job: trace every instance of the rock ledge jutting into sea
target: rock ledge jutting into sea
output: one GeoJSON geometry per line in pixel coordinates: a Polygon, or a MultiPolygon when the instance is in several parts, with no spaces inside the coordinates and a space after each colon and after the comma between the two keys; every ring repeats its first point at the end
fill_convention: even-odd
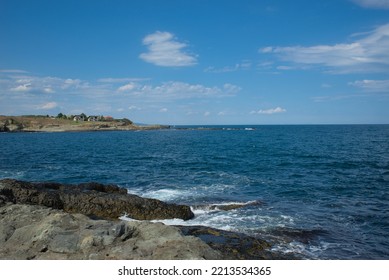
{"type": "Polygon", "coordinates": [[[193,218],[194,215],[189,206],[166,203],[155,199],[142,198],[136,195],[128,194],[126,189],[120,188],[115,185],[105,185],[97,183],[87,183],[76,185],[68,185],[48,182],[42,183],[35,183],[10,179],[4,179],[0,181],[0,204],[6,202],[25,204],[35,204],[63,210],[70,213],[80,213],[86,215],[99,217],[107,219],[116,219],[122,215],[126,215],[131,218],[138,220],[171,219],[176,218],[186,220],[193,218]]]}

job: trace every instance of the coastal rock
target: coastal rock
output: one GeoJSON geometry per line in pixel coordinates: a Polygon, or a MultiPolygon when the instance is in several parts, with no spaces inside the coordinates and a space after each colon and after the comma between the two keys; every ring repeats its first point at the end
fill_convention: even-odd
{"type": "Polygon", "coordinates": [[[154,199],[141,198],[135,195],[127,194],[127,190],[114,185],[106,185],[95,183],[88,183],[76,185],[67,185],[56,183],[34,183],[9,179],[4,179],[0,181],[0,204],[7,202],[26,204],[36,204],[63,210],[70,213],[77,213],[109,219],[116,219],[124,214],[131,218],[138,220],[170,219],[175,218],[186,220],[193,218],[194,215],[189,206],[184,205],[170,204],[154,199]]]}
{"type": "Polygon", "coordinates": [[[0,122],[0,132],[18,132],[22,130],[23,129],[23,125],[20,123],[11,118],[12,119],[5,119],[1,121],[0,122]]]}
{"type": "Polygon", "coordinates": [[[196,236],[209,245],[213,249],[221,253],[224,259],[239,260],[259,260],[261,259],[266,260],[294,259],[297,257],[287,254],[270,252],[271,244],[266,241],[259,238],[247,235],[242,233],[226,231],[203,226],[179,226],[179,227],[184,235],[196,236]]]}
{"type": "Polygon", "coordinates": [[[123,221],[95,220],[81,214],[71,214],[64,211],[36,205],[27,205],[8,203],[0,208],[0,259],[130,259],[221,259],[221,254],[212,249],[198,238],[191,236],[183,236],[179,229],[161,224],[142,221],[127,222],[123,221]]]}

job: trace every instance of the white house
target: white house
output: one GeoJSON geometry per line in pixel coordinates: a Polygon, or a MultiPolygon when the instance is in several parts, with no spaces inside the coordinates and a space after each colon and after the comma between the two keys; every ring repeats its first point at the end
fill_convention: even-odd
{"type": "Polygon", "coordinates": [[[73,118],[74,121],[85,121],[85,119],[83,115],[75,115],[73,118]]]}
{"type": "Polygon", "coordinates": [[[88,119],[88,121],[95,122],[95,121],[99,121],[101,118],[98,116],[89,116],[88,119]]]}

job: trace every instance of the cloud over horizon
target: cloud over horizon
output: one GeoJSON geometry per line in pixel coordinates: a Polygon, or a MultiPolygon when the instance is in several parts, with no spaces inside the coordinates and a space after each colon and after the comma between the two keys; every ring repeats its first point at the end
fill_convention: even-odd
{"type": "Polygon", "coordinates": [[[142,53],[139,57],[146,62],[151,63],[158,66],[171,67],[178,67],[191,66],[197,64],[197,58],[193,55],[188,53],[183,50],[189,46],[184,43],[178,42],[172,33],[168,32],[162,32],[158,31],[154,33],[147,35],[143,40],[143,44],[148,47],[148,52],[142,53]]]}
{"type": "Polygon", "coordinates": [[[216,98],[222,98],[234,96],[242,90],[239,86],[229,83],[225,83],[221,85],[207,85],[190,83],[179,81],[172,81],[153,83],[148,79],[136,78],[103,78],[95,81],[47,76],[23,75],[16,73],[4,75],[0,73],[0,108],[3,114],[12,114],[17,111],[21,114],[29,114],[40,110],[45,111],[61,108],[65,114],[81,111],[87,111],[91,114],[104,113],[111,114],[115,112],[124,112],[124,107],[128,107],[128,112],[140,111],[140,109],[155,106],[165,108],[167,102],[182,100],[204,100],[216,98]]]}
{"type": "Polygon", "coordinates": [[[298,46],[278,47],[269,46],[259,49],[260,53],[267,54],[274,54],[281,60],[303,65],[318,66],[324,67],[331,72],[338,73],[373,72],[383,72],[389,70],[389,24],[379,26],[359,39],[349,43],[340,43],[333,45],[298,46]]]}
{"type": "Polygon", "coordinates": [[[280,107],[276,107],[276,108],[265,109],[261,109],[257,111],[251,111],[250,114],[263,114],[268,115],[280,113],[286,112],[286,109],[280,107]]]}

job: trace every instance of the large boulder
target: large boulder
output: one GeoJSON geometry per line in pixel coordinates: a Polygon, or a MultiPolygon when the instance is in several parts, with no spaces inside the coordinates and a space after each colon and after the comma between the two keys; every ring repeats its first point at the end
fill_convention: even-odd
{"type": "Polygon", "coordinates": [[[68,185],[57,183],[37,183],[22,181],[11,179],[4,179],[0,181],[0,205],[9,202],[25,204],[35,204],[63,210],[70,213],[77,213],[109,219],[116,219],[122,215],[126,215],[131,218],[139,220],[169,219],[176,218],[186,220],[193,218],[194,215],[189,206],[166,203],[155,199],[142,198],[136,195],[128,194],[126,189],[121,188],[115,185],[105,185],[97,183],[87,183],[76,185],[68,185]]]}

